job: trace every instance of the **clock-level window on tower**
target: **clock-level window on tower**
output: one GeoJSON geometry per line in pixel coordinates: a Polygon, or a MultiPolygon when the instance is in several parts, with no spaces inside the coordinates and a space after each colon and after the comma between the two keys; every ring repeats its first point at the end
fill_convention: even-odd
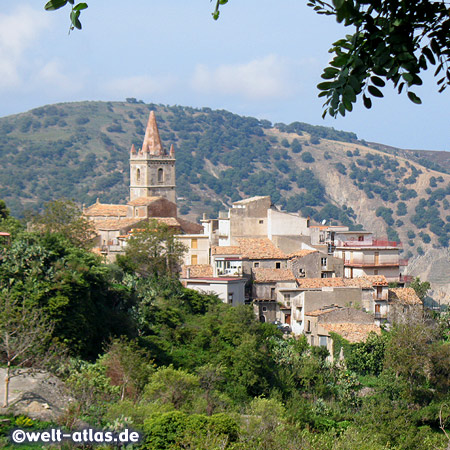
{"type": "Polygon", "coordinates": [[[139,183],[141,177],[141,173],[139,167],[136,172],[136,179],[139,183]]]}
{"type": "Polygon", "coordinates": [[[158,182],[160,183],[164,182],[164,172],[162,168],[159,168],[157,174],[158,182]]]}

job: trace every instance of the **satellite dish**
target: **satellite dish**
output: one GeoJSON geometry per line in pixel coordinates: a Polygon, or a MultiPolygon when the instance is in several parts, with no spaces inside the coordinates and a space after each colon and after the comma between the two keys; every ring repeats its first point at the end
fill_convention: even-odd
{"type": "Polygon", "coordinates": [[[322,222],[322,225],[325,225],[327,221],[328,220],[323,219],[325,220],[322,220],[321,224],[322,222]]]}

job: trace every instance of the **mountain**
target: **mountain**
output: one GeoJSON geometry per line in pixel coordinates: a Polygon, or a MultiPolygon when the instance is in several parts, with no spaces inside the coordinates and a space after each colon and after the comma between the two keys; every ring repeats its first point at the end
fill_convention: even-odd
{"type": "Polygon", "coordinates": [[[405,150],[359,140],[354,133],[297,122],[288,125],[239,116],[223,110],[197,109],[188,107],[147,104],[129,98],[126,102],[80,102],[45,106],[17,115],[0,118],[0,154],[3,162],[0,169],[0,194],[15,215],[22,215],[28,209],[39,209],[44,202],[61,197],[72,198],[89,206],[99,196],[103,202],[126,202],[128,193],[129,175],[128,157],[131,144],[141,146],[149,110],[155,110],[162,140],[165,146],[175,145],[177,162],[177,190],[180,213],[194,219],[204,212],[214,215],[240,198],[256,195],[270,195],[275,203],[287,211],[300,211],[318,221],[326,220],[375,231],[378,236],[404,242],[404,257],[420,256],[431,253],[447,259],[450,234],[450,153],[405,150]]]}

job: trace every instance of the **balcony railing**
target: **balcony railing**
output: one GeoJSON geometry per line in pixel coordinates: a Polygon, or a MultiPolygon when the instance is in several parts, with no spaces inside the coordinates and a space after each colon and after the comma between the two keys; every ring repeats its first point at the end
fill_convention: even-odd
{"type": "Polygon", "coordinates": [[[346,259],[343,264],[350,266],[367,267],[386,267],[399,266],[399,261],[392,261],[388,262],[384,261],[383,262],[377,261],[378,262],[372,261],[363,261],[355,259],[354,260],[350,260],[346,259]]]}
{"type": "Polygon", "coordinates": [[[402,247],[402,243],[400,242],[376,239],[371,241],[337,241],[337,246],[352,247],[365,247],[363,248],[370,247],[402,247]]]}
{"type": "Polygon", "coordinates": [[[379,294],[375,293],[373,295],[373,299],[376,300],[383,301],[387,301],[388,299],[388,294],[386,293],[379,294]]]}

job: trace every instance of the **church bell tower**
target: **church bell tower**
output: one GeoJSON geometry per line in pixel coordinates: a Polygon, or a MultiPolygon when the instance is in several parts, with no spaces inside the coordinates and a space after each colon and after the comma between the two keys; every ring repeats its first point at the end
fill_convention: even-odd
{"type": "Polygon", "coordinates": [[[130,201],[134,200],[140,197],[163,197],[176,204],[175,154],[173,144],[168,153],[164,149],[161,142],[154,112],[151,110],[142,147],[137,152],[133,144],[130,153],[130,201]]]}

